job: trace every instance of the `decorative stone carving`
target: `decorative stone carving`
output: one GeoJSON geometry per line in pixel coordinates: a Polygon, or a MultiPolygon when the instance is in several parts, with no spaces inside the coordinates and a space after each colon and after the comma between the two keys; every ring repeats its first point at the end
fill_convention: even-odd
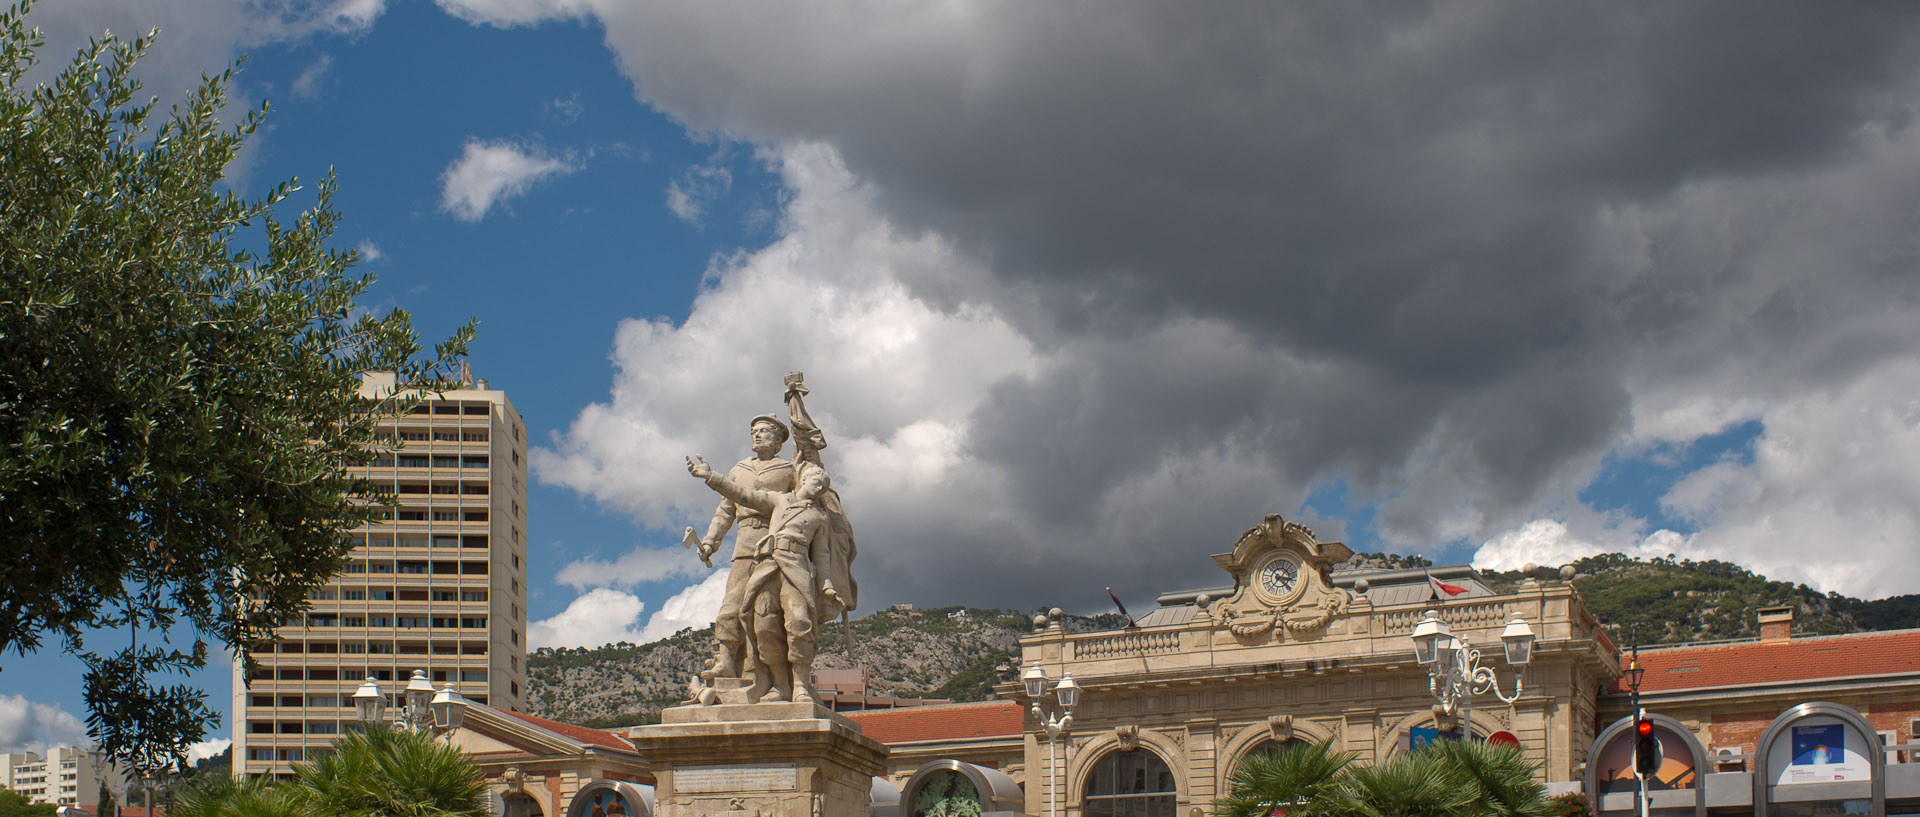
{"type": "Polygon", "coordinates": [[[1347,590],[1335,587],[1329,577],[1333,567],[1353,556],[1351,550],[1339,542],[1319,543],[1306,526],[1286,521],[1277,515],[1268,515],[1262,523],[1240,535],[1231,553],[1214,555],[1215,562],[1235,577],[1236,590],[1230,597],[1213,602],[1205,611],[1214,626],[1224,628],[1243,641],[1252,642],[1313,634],[1324,630],[1334,616],[1345,613],[1353,598],[1347,590]]]}
{"type": "Polygon", "coordinates": [[[1135,724],[1117,726],[1115,732],[1119,748],[1123,751],[1133,752],[1139,748],[1139,726],[1135,724]]]}
{"type": "Polygon", "coordinates": [[[1283,743],[1292,739],[1294,735],[1292,715],[1287,714],[1269,716],[1268,721],[1268,727],[1269,733],[1273,740],[1283,743]]]}
{"type": "Polygon", "coordinates": [[[509,766],[502,775],[502,781],[509,792],[520,792],[524,790],[525,778],[523,770],[517,766],[509,766]]]}

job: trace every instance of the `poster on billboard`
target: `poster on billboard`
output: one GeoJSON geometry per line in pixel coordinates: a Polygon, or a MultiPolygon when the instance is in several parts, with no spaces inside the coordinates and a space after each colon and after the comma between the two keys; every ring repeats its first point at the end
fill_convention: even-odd
{"type": "MultiPolygon", "coordinates": [[[[1663,723],[1655,722],[1654,735],[1662,750],[1660,765],[1647,780],[1648,791],[1659,791],[1694,788],[1698,781],[1698,775],[1688,741],[1663,723]]],[[[1598,782],[1602,793],[1636,791],[1640,785],[1634,771],[1635,766],[1633,754],[1635,739],[1634,730],[1626,729],[1616,734],[1591,761],[1600,771],[1598,782]]]]}
{"type": "Polygon", "coordinates": [[[1872,767],[1863,738],[1854,729],[1838,719],[1825,716],[1812,716],[1793,723],[1784,737],[1774,742],[1769,759],[1769,768],[1773,770],[1776,785],[1803,783],[1866,780],[1871,779],[1872,767]]]}
{"type": "Polygon", "coordinates": [[[1416,751],[1425,748],[1437,740],[1457,740],[1461,738],[1461,732],[1457,730],[1440,730],[1432,728],[1415,726],[1408,729],[1406,735],[1406,747],[1416,751]]]}

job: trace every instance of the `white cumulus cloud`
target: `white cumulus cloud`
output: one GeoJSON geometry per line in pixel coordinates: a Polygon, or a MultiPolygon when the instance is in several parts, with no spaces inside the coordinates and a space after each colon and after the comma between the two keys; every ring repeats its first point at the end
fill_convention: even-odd
{"type": "Polygon", "coordinates": [[[555,577],[558,582],[578,589],[634,585],[672,578],[686,578],[700,575],[706,569],[688,550],[681,548],[642,548],[634,549],[614,560],[581,559],[564,566],[555,577]]]}
{"type": "Polygon", "coordinates": [[[1643,559],[1690,553],[1688,537],[1664,529],[1636,539],[1632,532],[1614,528],[1604,528],[1586,536],[1574,532],[1565,521],[1543,517],[1497,535],[1482,544],[1472,557],[1472,564],[1481,569],[1499,571],[1515,570],[1527,566],[1559,566],[1593,555],[1616,552],[1643,559]]]}
{"type": "Polygon", "coordinates": [[[522,144],[508,140],[486,141],[470,138],[465,144],[462,155],[451,163],[442,175],[441,209],[460,221],[478,222],[495,206],[525,193],[537,182],[579,171],[580,167],[570,155],[554,155],[541,146],[522,144]]]}
{"type": "Polygon", "coordinates": [[[660,609],[639,626],[646,604],[630,593],[608,588],[596,588],[576,598],[566,609],[552,617],[529,623],[530,644],[536,648],[575,647],[593,647],[617,642],[646,643],[668,637],[683,629],[705,627],[713,623],[725,593],[726,570],[715,570],[700,582],[690,586],[663,602],[660,609]]]}
{"type": "Polygon", "coordinates": [[[232,739],[217,738],[194,743],[188,747],[186,757],[189,764],[216,756],[228,750],[232,745],[232,739]]]}
{"type": "Polygon", "coordinates": [[[632,594],[600,587],[575,599],[566,609],[552,617],[529,623],[529,640],[533,648],[595,646],[623,641],[637,642],[639,632],[633,628],[646,605],[632,594]]]}
{"type": "Polygon", "coordinates": [[[59,706],[33,701],[22,695],[0,695],[0,753],[28,751],[44,755],[49,748],[71,746],[92,746],[83,721],[59,706]]]}

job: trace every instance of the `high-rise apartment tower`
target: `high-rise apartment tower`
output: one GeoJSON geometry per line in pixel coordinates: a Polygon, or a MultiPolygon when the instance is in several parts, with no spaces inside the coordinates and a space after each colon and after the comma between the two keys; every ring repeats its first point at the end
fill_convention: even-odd
{"type": "Polygon", "coordinates": [[[125,788],[125,778],[98,752],[76,747],[50,747],[44,757],[32,752],[0,754],[0,786],[25,796],[30,803],[66,806],[100,806],[99,793],[103,787],[118,796],[125,788]]]}
{"type": "MultiPolygon", "coordinates": [[[[290,775],[293,764],[322,751],[357,721],[351,696],[368,677],[376,678],[389,699],[389,714],[398,710],[413,669],[425,669],[437,689],[451,683],[465,697],[503,709],[520,711],[525,693],[527,482],[526,430],[507,396],[482,381],[427,397],[408,414],[382,423],[403,444],[354,471],[392,491],[397,503],[389,518],[352,530],[356,546],[347,569],[316,592],[305,620],[280,628],[274,652],[255,655],[260,667],[248,685],[235,672],[233,732],[235,771],[249,775],[290,775]]],[[[391,394],[397,386],[391,373],[364,378],[363,395],[391,394]]]]}

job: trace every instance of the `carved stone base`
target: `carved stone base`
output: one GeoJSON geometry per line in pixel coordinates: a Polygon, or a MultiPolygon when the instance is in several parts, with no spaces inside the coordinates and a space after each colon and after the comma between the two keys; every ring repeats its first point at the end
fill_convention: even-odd
{"type": "Polygon", "coordinates": [[[887,747],[861,734],[856,723],[815,703],[728,704],[679,706],[663,710],[661,724],[632,728],[627,736],[648,760],[656,780],[654,813],[660,817],[703,817],[716,813],[741,817],[824,817],[867,813],[871,796],[871,778],[883,772],[887,747]]]}
{"type": "Polygon", "coordinates": [[[710,705],[715,704],[742,704],[755,703],[752,692],[755,683],[749,679],[730,677],[715,677],[710,687],[697,677],[692,681],[693,703],[710,705]]]}

